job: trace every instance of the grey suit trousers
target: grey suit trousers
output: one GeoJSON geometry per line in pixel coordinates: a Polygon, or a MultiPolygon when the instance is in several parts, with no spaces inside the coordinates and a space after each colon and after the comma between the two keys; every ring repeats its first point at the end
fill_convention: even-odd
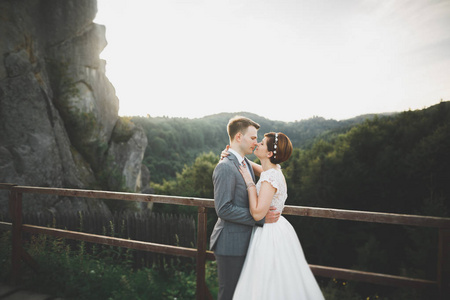
{"type": "Polygon", "coordinates": [[[246,256],[229,256],[215,255],[218,269],[219,289],[218,296],[217,300],[232,300],[234,292],[240,276],[246,256]]]}

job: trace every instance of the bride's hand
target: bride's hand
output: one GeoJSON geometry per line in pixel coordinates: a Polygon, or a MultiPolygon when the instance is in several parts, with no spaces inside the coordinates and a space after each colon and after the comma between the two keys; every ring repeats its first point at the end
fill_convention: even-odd
{"type": "Polygon", "coordinates": [[[253,179],[248,169],[249,168],[243,167],[245,166],[240,166],[239,170],[243,177],[247,185],[253,183],[253,179]]]}
{"type": "Polygon", "coordinates": [[[220,156],[220,160],[222,160],[229,155],[228,150],[230,146],[228,144],[225,149],[222,151],[220,156]]]}

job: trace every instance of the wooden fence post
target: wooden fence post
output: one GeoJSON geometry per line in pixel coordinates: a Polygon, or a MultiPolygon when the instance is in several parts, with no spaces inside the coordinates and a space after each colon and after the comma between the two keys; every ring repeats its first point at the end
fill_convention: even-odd
{"type": "Polygon", "coordinates": [[[19,283],[20,272],[21,266],[21,261],[23,249],[22,248],[22,194],[14,191],[10,191],[11,218],[12,218],[12,267],[11,282],[15,285],[19,283]]]}
{"type": "Polygon", "coordinates": [[[205,274],[206,252],[206,247],[207,223],[207,219],[206,215],[207,209],[204,207],[198,207],[198,217],[197,240],[197,262],[196,271],[197,275],[196,290],[197,300],[202,300],[206,299],[207,292],[206,289],[205,274]]]}
{"type": "Polygon", "coordinates": [[[438,265],[438,270],[437,279],[439,291],[439,299],[441,300],[448,299],[450,292],[450,228],[439,228],[438,265]]]}

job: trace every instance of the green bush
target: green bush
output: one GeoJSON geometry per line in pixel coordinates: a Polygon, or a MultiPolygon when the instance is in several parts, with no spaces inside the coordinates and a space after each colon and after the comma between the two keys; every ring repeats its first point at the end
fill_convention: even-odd
{"type": "MultiPolygon", "coordinates": [[[[194,268],[194,260],[192,265],[175,264],[136,269],[132,269],[131,250],[109,246],[97,246],[88,254],[86,250],[86,245],[82,242],[73,243],[63,240],[42,235],[32,236],[30,241],[26,243],[26,250],[36,261],[40,270],[36,272],[24,266],[22,275],[23,287],[26,289],[68,299],[195,299],[196,287],[196,274],[194,268]]],[[[10,257],[11,253],[10,231],[1,235],[0,259],[2,272],[0,279],[4,282],[8,281],[11,269],[10,257]]],[[[206,271],[207,279],[207,284],[214,296],[217,292],[217,275],[214,262],[208,262],[206,271]]]]}
{"type": "Polygon", "coordinates": [[[0,230],[0,271],[1,269],[0,276],[0,282],[7,282],[9,277],[8,278],[11,268],[11,255],[12,251],[11,244],[11,231],[1,232],[0,230]]]}

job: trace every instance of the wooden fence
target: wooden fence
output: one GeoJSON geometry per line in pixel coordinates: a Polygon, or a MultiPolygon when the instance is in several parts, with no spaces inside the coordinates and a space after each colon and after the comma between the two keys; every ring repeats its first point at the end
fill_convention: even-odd
{"type": "MultiPolygon", "coordinates": [[[[214,254],[206,249],[207,241],[207,208],[214,208],[214,202],[210,199],[113,192],[102,191],[19,186],[8,184],[0,184],[0,189],[9,190],[10,210],[12,218],[12,223],[0,222],[0,228],[12,229],[12,271],[11,278],[14,283],[19,279],[22,260],[33,266],[35,264],[33,260],[24,250],[22,246],[22,233],[26,232],[34,234],[46,234],[58,237],[78,240],[100,244],[123,247],[165,254],[195,258],[196,262],[197,281],[196,294],[197,299],[210,299],[211,296],[205,283],[205,266],[206,260],[214,260],[214,254]],[[100,199],[113,199],[131,201],[161,203],[194,206],[198,207],[197,234],[197,248],[192,248],[153,243],[52,228],[23,224],[22,197],[23,193],[30,194],[41,194],[100,199]]],[[[436,228],[439,231],[436,280],[428,280],[346,269],[315,265],[309,265],[315,275],[332,278],[360,281],[376,284],[403,287],[424,288],[437,291],[440,300],[448,299],[450,292],[450,218],[444,218],[346,210],[292,206],[286,206],[282,214],[301,216],[367,222],[436,228]]]]}
{"type": "MultiPolygon", "coordinates": [[[[114,214],[95,212],[70,210],[66,211],[32,210],[23,212],[23,223],[26,224],[44,227],[50,227],[93,234],[97,234],[128,239],[163,244],[174,245],[184,247],[193,247],[196,240],[196,221],[193,215],[184,215],[164,213],[154,213],[149,210],[135,211],[127,211],[115,212],[114,214]]],[[[132,259],[135,267],[151,266],[155,264],[161,266],[172,261],[181,262],[188,264],[192,264],[192,259],[170,256],[144,251],[134,251],[129,254],[128,259],[132,259]]],[[[11,222],[11,217],[0,213],[0,221],[11,222]]],[[[91,252],[97,249],[91,244],[85,244],[85,250],[91,252]]],[[[69,246],[76,246],[75,241],[68,241],[69,246]]]]}

